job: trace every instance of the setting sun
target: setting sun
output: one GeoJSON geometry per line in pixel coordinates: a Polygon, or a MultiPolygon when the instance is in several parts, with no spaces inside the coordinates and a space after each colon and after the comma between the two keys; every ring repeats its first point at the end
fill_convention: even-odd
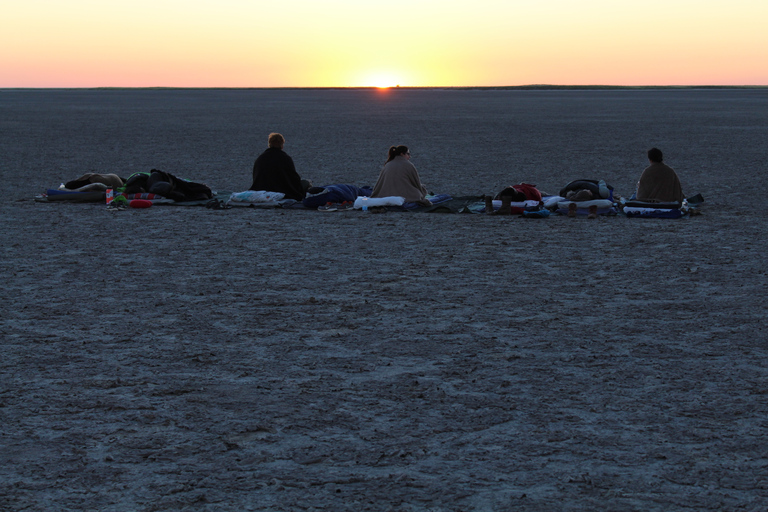
{"type": "Polygon", "coordinates": [[[360,85],[366,87],[375,87],[381,89],[386,89],[400,86],[402,81],[400,78],[391,73],[373,73],[363,78],[360,85]]]}

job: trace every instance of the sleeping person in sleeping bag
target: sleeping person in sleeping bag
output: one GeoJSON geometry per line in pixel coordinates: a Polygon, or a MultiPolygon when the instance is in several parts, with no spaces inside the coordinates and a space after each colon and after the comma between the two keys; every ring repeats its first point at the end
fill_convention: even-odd
{"type": "Polygon", "coordinates": [[[584,201],[590,201],[596,199],[606,199],[613,200],[613,187],[602,180],[579,179],[570,182],[564,188],[560,190],[559,195],[567,200],[579,202],[584,201]]]}
{"type": "Polygon", "coordinates": [[[96,183],[105,185],[105,187],[116,189],[122,187],[124,183],[122,178],[114,174],[87,173],[74,180],[69,181],[65,185],[65,189],[74,190],[96,183]]]}
{"type": "Polygon", "coordinates": [[[511,202],[522,202],[527,200],[536,201],[542,201],[542,195],[535,185],[524,183],[520,183],[520,184],[509,186],[504,189],[497,194],[494,199],[501,200],[507,196],[511,197],[511,202]]]}
{"type": "Polygon", "coordinates": [[[303,201],[303,205],[308,208],[317,208],[328,203],[342,203],[347,202],[354,203],[358,196],[370,197],[372,193],[371,187],[358,187],[353,185],[343,184],[332,184],[321,187],[310,187],[303,201]]]}
{"type": "Polygon", "coordinates": [[[486,213],[500,214],[504,215],[519,214],[525,210],[525,207],[517,206],[513,208],[511,203],[522,203],[526,201],[532,201],[541,202],[542,198],[542,194],[534,185],[526,183],[521,183],[516,185],[508,186],[498,193],[495,197],[485,196],[486,208],[486,213]],[[499,200],[502,202],[501,206],[498,210],[494,211],[492,200],[499,200]]]}
{"type": "Polygon", "coordinates": [[[149,173],[143,172],[133,173],[125,183],[124,193],[128,194],[151,193],[179,202],[204,200],[213,198],[213,192],[207,185],[186,180],[169,173],[153,168],[149,173]]]}

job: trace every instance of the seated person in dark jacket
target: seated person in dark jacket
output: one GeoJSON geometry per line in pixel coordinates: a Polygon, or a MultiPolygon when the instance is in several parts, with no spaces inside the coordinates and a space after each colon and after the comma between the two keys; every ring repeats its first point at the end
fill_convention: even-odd
{"type": "Polygon", "coordinates": [[[285,194],[285,198],[300,201],[304,199],[305,191],[300,177],[296,170],[292,158],[283,151],[285,140],[280,133],[270,133],[268,140],[268,148],[256,159],[253,169],[253,182],[249,190],[261,190],[273,192],[279,192],[285,194]]]}
{"type": "Polygon", "coordinates": [[[647,154],[650,164],[643,172],[637,185],[636,198],[639,201],[650,202],[681,202],[684,197],[680,181],[675,171],[667,165],[663,163],[663,154],[658,148],[652,148],[647,154]]]}

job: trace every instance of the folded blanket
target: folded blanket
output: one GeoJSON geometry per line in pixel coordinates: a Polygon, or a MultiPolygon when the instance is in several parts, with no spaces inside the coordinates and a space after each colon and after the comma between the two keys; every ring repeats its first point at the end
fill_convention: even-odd
{"type": "Polygon", "coordinates": [[[401,206],[405,203],[405,199],[400,196],[391,196],[378,198],[374,198],[363,196],[355,198],[354,209],[361,209],[365,203],[368,207],[385,206],[401,206]]]}
{"type": "Polygon", "coordinates": [[[542,199],[543,206],[548,209],[555,208],[559,202],[567,201],[564,197],[557,195],[551,196],[544,196],[542,199]]]}
{"type": "Polygon", "coordinates": [[[233,205],[270,204],[277,205],[285,197],[285,193],[275,192],[246,190],[248,191],[232,193],[226,204],[233,205]]]}

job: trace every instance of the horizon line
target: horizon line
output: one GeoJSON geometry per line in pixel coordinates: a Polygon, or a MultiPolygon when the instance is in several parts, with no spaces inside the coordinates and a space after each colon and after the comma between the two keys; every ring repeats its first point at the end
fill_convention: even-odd
{"type": "Polygon", "coordinates": [[[378,86],[267,86],[263,87],[253,86],[99,86],[65,87],[0,87],[0,90],[8,91],[13,90],[381,90],[400,89],[417,90],[442,89],[465,90],[533,90],[604,89],[618,90],[623,89],[761,89],[768,88],[768,85],[626,85],[603,85],[599,84],[585,85],[531,84],[527,85],[481,86],[391,86],[384,87],[378,86]]]}

